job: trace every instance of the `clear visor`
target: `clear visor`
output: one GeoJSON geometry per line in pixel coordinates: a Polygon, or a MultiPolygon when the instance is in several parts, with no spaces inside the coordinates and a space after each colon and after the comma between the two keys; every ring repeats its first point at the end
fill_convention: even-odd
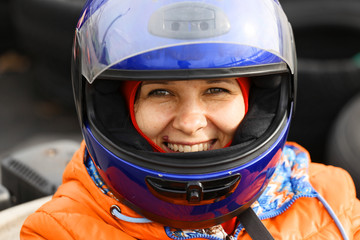
{"type": "Polygon", "coordinates": [[[228,0],[224,1],[208,0],[188,2],[173,0],[154,1],[150,0],[123,0],[119,1],[110,0],[106,1],[95,1],[84,9],[83,15],[78,24],[77,34],[79,43],[81,47],[81,70],[85,78],[91,83],[104,71],[126,60],[138,55],[162,49],[186,45],[219,43],[239,45],[268,52],[278,57],[287,64],[292,72],[294,72],[294,57],[291,28],[281,7],[276,0],[228,0]]]}

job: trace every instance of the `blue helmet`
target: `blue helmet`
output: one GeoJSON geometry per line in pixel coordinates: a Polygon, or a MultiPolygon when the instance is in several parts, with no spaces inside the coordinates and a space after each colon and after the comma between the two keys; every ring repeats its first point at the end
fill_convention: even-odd
{"type": "Polygon", "coordinates": [[[203,228],[224,222],[238,215],[252,204],[261,194],[270,180],[279,161],[287,136],[296,94],[296,55],[291,27],[278,1],[274,0],[195,0],[191,1],[173,0],[149,1],[139,0],[90,0],[86,4],[76,29],[73,51],[72,76],[76,106],[88,152],[103,180],[117,198],[147,218],[173,227],[186,228],[203,228]],[[123,80],[183,80],[220,78],[225,77],[248,77],[251,81],[251,86],[248,112],[237,130],[231,146],[221,149],[188,153],[155,153],[149,144],[135,129],[130,119],[128,109],[120,90],[123,80]]]}

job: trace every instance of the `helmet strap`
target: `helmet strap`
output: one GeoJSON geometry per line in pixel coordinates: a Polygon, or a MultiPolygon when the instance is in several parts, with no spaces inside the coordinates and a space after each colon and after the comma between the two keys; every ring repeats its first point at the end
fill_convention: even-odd
{"type": "Polygon", "coordinates": [[[246,231],[250,236],[253,240],[275,240],[267,229],[263,224],[251,207],[249,207],[243,212],[238,216],[238,218],[241,223],[244,227],[246,231]]]}

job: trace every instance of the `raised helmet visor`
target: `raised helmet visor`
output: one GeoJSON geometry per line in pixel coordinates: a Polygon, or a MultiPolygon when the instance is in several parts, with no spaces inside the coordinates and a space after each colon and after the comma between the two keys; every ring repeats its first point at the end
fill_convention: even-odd
{"type": "Polygon", "coordinates": [[[78,44],[83,46],[81,54],[81,72],[91,84],[101,73],[110,68],[123,69],[128,71],[137,70],[192,69],[234,67],[244,66],[248,64],[259,65],[283,61],[289,66],[290,70],[294,73],[294,52],[292,48],[292,34],[290,26],[277,0],[248,0],[206,1],[189,2],[165,0],[161,1],[127,0],[123,1],[92,1],[100,3],[85,6],[84,12],[77,29],[78,44]],[[173,61],[164,60],[163,55],[172,56],[166,51],[189,47],[193,48],[192,54],[179,55],[179,51],[173,51],[173,61]],[[258,55],[259,50],[272,55],[278,58],[265,58],[258,55]],[[232,54],[232,58],[227,57],[230,50],[239,54],[232,54]],[[192,9],[189,14],[184,14],[186,9],[192,9]],[[140,55],[142,61],[138,62],[140,55]],[[217,47],[219,43],[223,47],[217,47]]]}

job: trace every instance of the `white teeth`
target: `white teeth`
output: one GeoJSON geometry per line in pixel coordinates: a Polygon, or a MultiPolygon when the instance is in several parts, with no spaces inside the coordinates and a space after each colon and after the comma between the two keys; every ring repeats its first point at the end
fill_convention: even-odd
{"type": "Polygon", "coordinates": [[[198,151],[203,151],[204,149],[204,145],[203,144],[199,144],[198,151]]]}
{"type": "Polygon", "coordinates": [[[207,145],[209,144],[204,144],[204,151],[207,151],[209,146],[207,145]]]}
{"type": "Polygon", "coordinates": [[[168,143],[168,148],[176,152],[193,152],[202,151],[206,151],[211,148],[209,143],[203,143],[191,145],[184,145],[168,143]]]}
{"type": "Polygon", "coordinates": [[[199,145],[192,145],[191,147],[191,151],[194,152],[200,151],[199,150],[199,145]]]}
{"type": "Polygon", "coordinates": [[[184,152],[191,152],[192,150],[191,146],[185,145],[184,148],[184,152]]]}

